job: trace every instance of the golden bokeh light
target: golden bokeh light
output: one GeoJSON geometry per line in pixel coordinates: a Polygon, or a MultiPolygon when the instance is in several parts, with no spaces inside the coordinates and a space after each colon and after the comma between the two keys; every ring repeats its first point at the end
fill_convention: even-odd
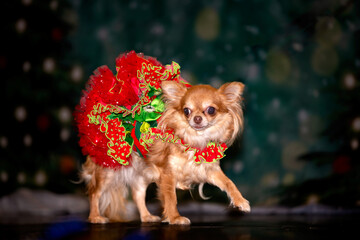
{"type": "Polygon", "coordinates": [[[291,63],[289,57],[283,52],[279,50],[274,49],[269,51],[269,53],[266,59],[266,64],[265,69],[266,75],[272,82],[277,83],[282,83],[287,80],[287,79],[290,75],[291,71],[291,63]]]}
{"type": "Polygon", "coordinates": [[[195,31],[197,36],[201,39],[209,41],[216,39],[218,37],[220,29],[220,21],[218,13],[213,9],[211,8],[204,8],[198,15],[196,19],[195,26],[195,31]]]}
{"type": "Polygon", "coordinates": [[[282,151],[282,164],[285,169],[289,170],[298,171],[302,170],[305,164],[304,162],[298,159],[301,155],[306,153],[308,149],[307,148],[302,142],[298,141],[294,141],[285,145],[282,151]]]}
{"type": "Polygon", "coordinates": [[[340,42],[342,36],[342,32],[341,27],[338,21],[333,17],[320,17],[317,22],[315,28],[315,38],[318,44],[323,45],[332,46],[330,45],[335,45],[340,42]]]}
{"type": "Polygon", "coordinates": [[[312,67],[315,72],[319,75],[324,76],[329,76],[333,74],[336,70],[337,69],[339,60],[338,59],[338,55],[336,51],[333,47],[326,46],[322,46],[320,45],[314,50],[311,61],[312,67]]]}

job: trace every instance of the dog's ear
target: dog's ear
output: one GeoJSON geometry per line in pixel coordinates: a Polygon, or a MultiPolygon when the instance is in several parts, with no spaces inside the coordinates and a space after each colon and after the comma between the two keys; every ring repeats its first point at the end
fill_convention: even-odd
{"type": "Polygon", "coordinates": [[[163,91],[163,97],[165,101],[175,102],[180,100],[183,97],[187,90],[185,86],[182,84],[178,83],[174,81],[164,81],[161,83],[161,87],[163,91]]]}
{"type": "Polygon", "coordinates": [[[224,96],[226,101],[229,103],[233,103],[240,102],[245,86],[243,83],[239,82],[232,82],[224,84],[217,90],[224,96]]]}

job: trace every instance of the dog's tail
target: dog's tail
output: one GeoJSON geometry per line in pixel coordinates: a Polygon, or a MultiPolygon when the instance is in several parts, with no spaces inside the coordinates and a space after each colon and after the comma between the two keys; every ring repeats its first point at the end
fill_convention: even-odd
{"type": "Polygon", "coordinates": [[[99,206],[100,214],[108,218],[110,222],[124,222],[132,220],[131,212],[133,212],[129,208],[129,204],[127,200],[127,198],[128,192],[126,187],[125,186],[123,187],[111,188],[107,190],[103,193],[101,199],[100,197],[99,206]]]}
{"type": "Polygon", "coordinates": [[[203,188],[205,183],[200,183],[199,185],[199,189],[198,189],[200,197],[204,200],[208,200],[212,197],[206,197],[203,192],[203,188]]]}

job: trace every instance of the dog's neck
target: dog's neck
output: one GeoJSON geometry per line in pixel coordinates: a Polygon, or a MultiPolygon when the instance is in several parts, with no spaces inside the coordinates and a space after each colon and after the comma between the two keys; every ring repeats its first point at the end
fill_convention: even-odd
{"type": "Polygon", "coordinates": [[[185,152],[194,151],[194,161],[197,163],[207,162],[208,163],[215,162],[219,160],[225,156],[224,152],[229,147],[224,143],[216,143],[209,140],[204,147],[199,147],[192,143],[194,142],[188,142],[184,139],[183,139],[176,135],[173,130],[169,130],[165,132],[159,131],[155,133],[152,131],[150,131],[151,139],[160,139],[163,141],[169,142],[175,144],[179,144],[179,146],[185,147],[185,152]]]}

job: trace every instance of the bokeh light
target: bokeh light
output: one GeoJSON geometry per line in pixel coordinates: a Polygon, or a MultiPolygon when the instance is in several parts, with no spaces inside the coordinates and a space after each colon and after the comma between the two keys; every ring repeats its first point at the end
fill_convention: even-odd
{"type": "Polygon", "coordinates": [[[83,69],[78,65],[77,65],[73,67],[70,74],[71,74],[71,78],[74,82],[78,83],[79,82],[83,79],[83,69]]]}
{"type": "Polygon", "coordinates": [[[279,182],[279,177],[278,173],[274,172],[269,172],[271,173],[268,173],[261,178],[261,182],[263,186],[270,187],[274,187],[278,186],[278,185],[280,181],[279,182]]]}
{"type": "Polygon", "coordinates": [[[76,170],[76,162],[74,157],[70,155],[64,155],[60,157],[60,169],[61,173],[65,174],[69,174],[74,171],[76,170]]]}
{"type": "Polygon", "coordinates": [[[305,163],[304,162],[299,160],[298,158],[303,154],[305,154],[308,150],[306,146],[302,142],[298,141],[292,141],[294,142],[285,143],[285,144],[282,151],[282,164],[285,169],[293,171],[301,171],[305,165],[305,163]]]}
{"type": "Polygon", "coordinates": [[[39,186],[44,186],[46,184],[47,180],[47,174],[42,170],[38,170],[40,171],[36,172],[34,180],[36,185],[39,186]]]}
{"type": "Polygon", "coordinates": [[[352,123],[352,127],[355,132],[360,132],[360,117],[356,117],[353,121],[352,123]]]}
{"type": "Polygon", "coordinates": [[[343,78],[343,83],[345,87],[346,88],[350,90],[355,88],[357,81],[356,83],[356,79],[353,73],[346,73],[343,78]]]}
{"type": "Polygon", "coordinates": [[[52,58],[46,58],[43,63],[43,68],[44,72],[49,74],[53,72],[55,69],[55,60],[52,58]]]}
{"type": "Polygon", "coordinates": [[[16,29],[19,34],[24,33],[27,27],[27,23],[25,19],[20,19],[16,22],[15,27],[16,29]]]}
{"type": "Polygon", "coordinates": [[[64,106],[60,108],[58,114],[59,120],[63,123],[68,123],[72,121],[72,113],[70,109],[69,108],[69,107],[64,106]]]}
{"type": "Polygon", "coordinates": [[[291,63],[289,58],[283,51],[276,49],[272,49],[268,54],[267,58],[266,59],[266,64],[265,69],[266,75],[272,82],[277,83],[284,83],[289,78],[291,71],[291,63]]]}
{"type": "Polygon", "coordinates": [[[290,185],[294,184],[295,180],[296,179],[294,174],[289,172],[288,173],[287,172],[283,178],[282,183],[282,184],[286,186],[290,186],[290,185]]]}
{"type": "Polygon", "coordinates": [[[218,37],[220,29],[220,19],[218,14],[216,10],[212,8],[206,8],[199,12],[199,13],[196,19],[195,26],[195,31],[198,37],[201,39],[209,41],[216,39],[218,37]]]}
{"type": "Polygon", "coordinates": [[[15,111],[15,117],[17,121],[22,122],[26,119],[27,115],[27,112],[24,106],[20,106],[16,108],[15,111]]]}
{"type": "Polygon", "coordinates": [[[316,48],[315,49],[312,55],[311,62],[313,70],[318,74],[322,76],[329,76],[331,75],[337,70],[339,61],[338,56],[336,49],[330,46],[323,46],[321,45],[316,48]]]}
{"type": "Polygon", "coordinates": [[[315,38],[318,44],[323,45],[334,45],[338,44],[341,39],[342,35],[342,32],[341,27],[338,21],[333,17],[320,17],[317,22],[315,28],[315,38]]]}

